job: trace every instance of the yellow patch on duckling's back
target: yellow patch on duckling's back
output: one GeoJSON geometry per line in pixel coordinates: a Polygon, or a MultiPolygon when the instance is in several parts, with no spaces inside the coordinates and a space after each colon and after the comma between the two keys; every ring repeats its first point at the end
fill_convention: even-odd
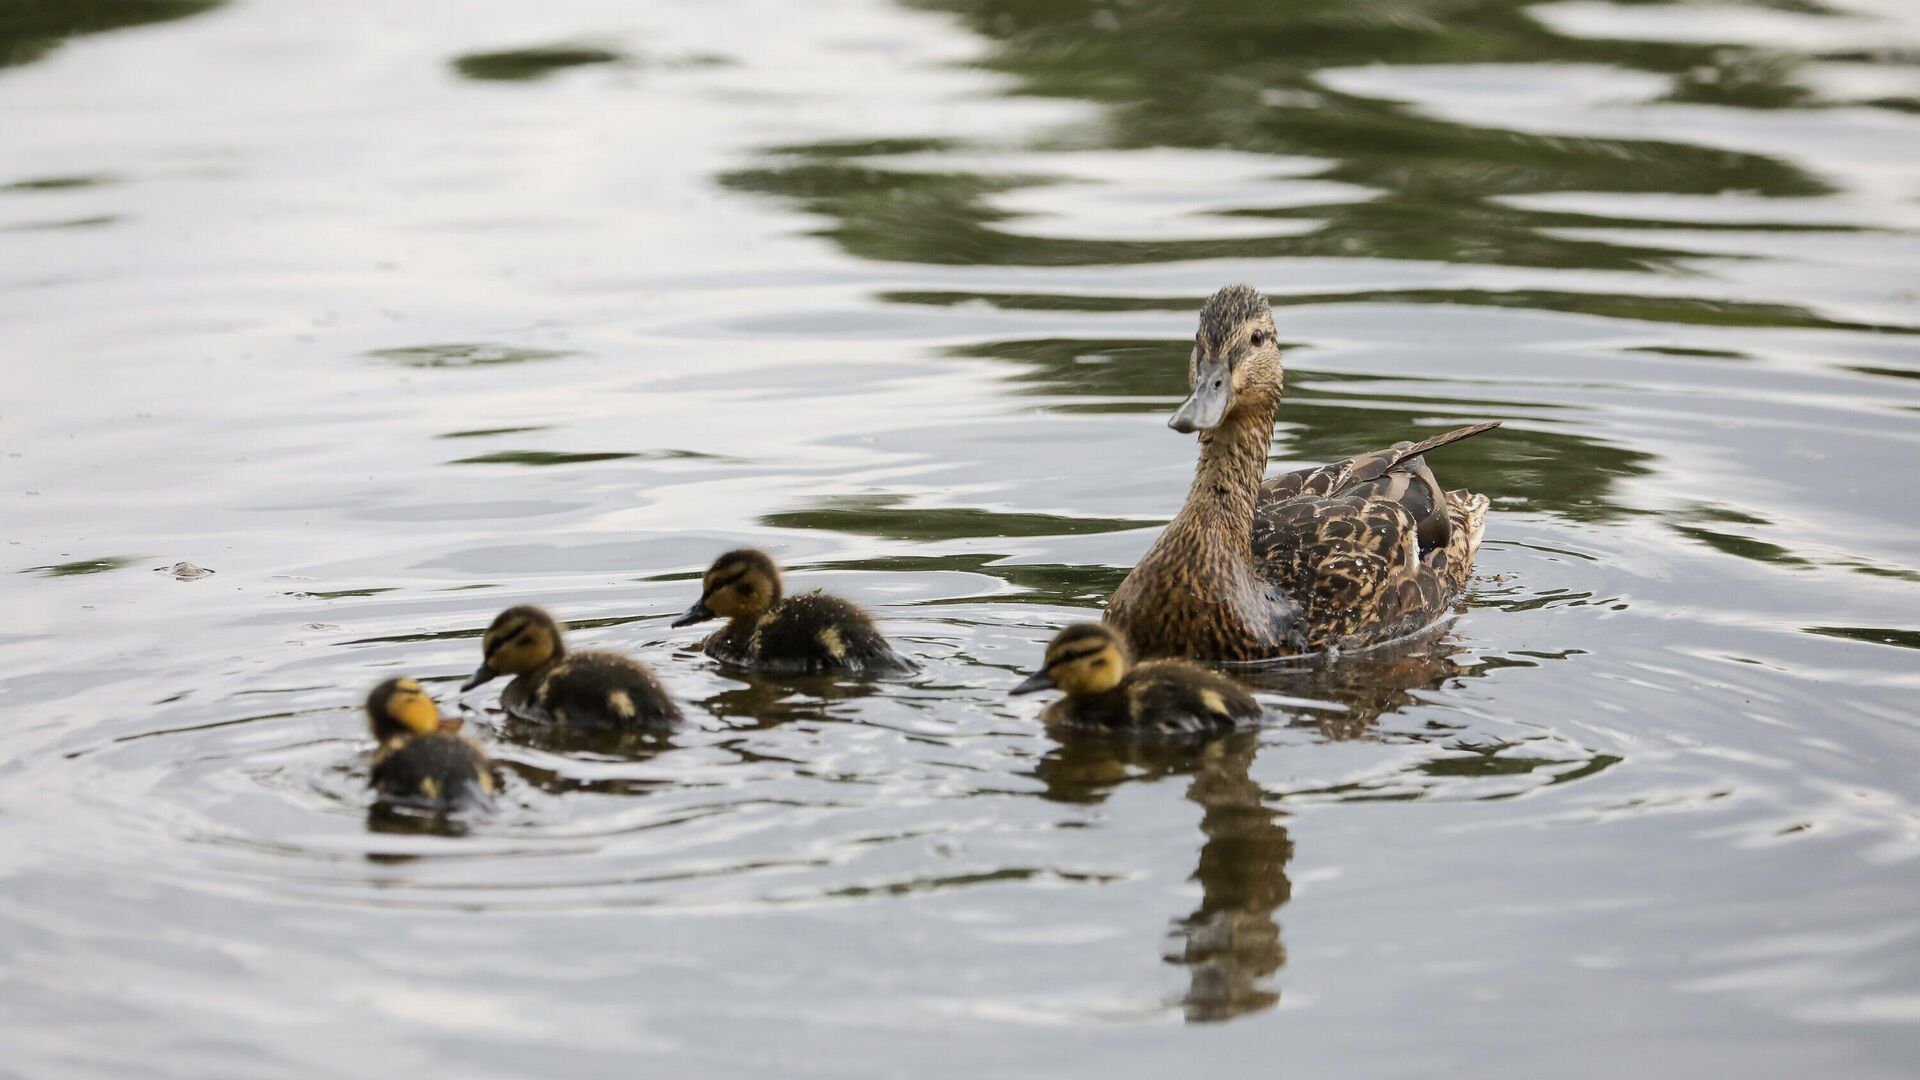
{"type": "Polygon", "coordinates": [[[608,706],[613,713],[624,719],[630,719],[636,714],[637,709],[629,693],[623,689],[615,689],[608,694],[608,706]]]}
{"type": "Polygon", "coordinates": [[[440,786],[436,778],[425,777],[420,780],[420,790],[430,799],[438,799],[440,795],[440,786]]]}
{"type": "Polygon", "coordinates": [[[837,628],[829,627],[820,631],[817,636],[820,643],[830,657],[836,660],[844,659],[847,651],[845,644],[837,628]]]}
{"type": "Polygon", "coordinates": [[[1209,712],[1224,715],[1229,711],[1223,697],[1218,691],[1211,689],[1204,689],[1199,692],[1199,697],[1202,703],[1209,712]]]}

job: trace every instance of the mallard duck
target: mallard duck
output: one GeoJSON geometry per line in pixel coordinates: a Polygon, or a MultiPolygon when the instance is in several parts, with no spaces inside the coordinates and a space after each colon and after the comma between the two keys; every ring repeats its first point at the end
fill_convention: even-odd
{"type": "Polygon", "coordinates": [[[1114,627],[1098,623],[1079,623],[1061,630],[1048,645],[1042,667],[1009,692],[1018,695],[1058,687],[1066,695],[1043,710],[1042,718],[1046,723],[1114,732],[1204,733],[1228,730],[1262,715],[1261,705],[1246,691],[1226,676],[1181,659],[1160,659],[1134,664],[1125,636],[1114,627]]]}
{"type": "Polygon", "coordinates": [[[462,808],[486,803],[495,788],[490,761],[478,747],[458,733],[459,721],[441,718],[437,706],[418,681],[410,678],[393,678],[379,684],[365,702],[371,731],[377,743],[368,783],[385,799],[444,808],[462,808]]]}
{"type": "Polygon", "coordinates": [[[715,658],[749,667],[781,673],[820,673],[881,674],[908,671],[913,666],[893,650],[864,608],[846,600],[817,591],[785,598],[780,571],[769,555],[756,549],[740,549],[721,555],[703,577],[701,598],[671,624],[675,627],[689,626],[719,616],[730,621],[706,639],[703,651],[715,658]]]}
{"type": "Polygon", "coordinates": [[[1259,291],[1235,284],[1214,294],[1202,310],[1189,368],[1191,394],[1168,422],[1177,432],[1199,432],[1200,459],[1185,505],[1110,599],[1104,618],[1122,629],[1140,653],[1220,661],[1246,661],[1365,646],[1407,635],[1439,619],[1464,587],[1484,529],[1488,498],[1462,490],[1443,492],[1421,455],[1499,425],[1484,423],[1261,481],[1282,386],[1282,369],[1270,307],[1259,291]]]}
{"type": "Polygon", "coordinates": [[[500,675],[518,675],[501,695],[501,704],[510,715],[538,723],[630,730],[657,728],[679,721],[683,714],[646,666],[631,658],[607,651],[568,652],[563,641],[563,627],[547,612],[533,605],[512,606],[497,616],[483,637],[483,663],[461,689],[465,693],[500,675]]]}

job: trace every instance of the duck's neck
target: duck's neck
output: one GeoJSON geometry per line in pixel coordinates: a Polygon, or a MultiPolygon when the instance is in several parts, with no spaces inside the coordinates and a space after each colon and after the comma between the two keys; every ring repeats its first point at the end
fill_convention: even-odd
{"type": "Polygon", "coordinates": [[[1280,394],[1278,381],[1241,390],[1219,427],[1200,436],[1200,456],[1194,479],[1185,504],[1176,522],[1187,528],[1214,533],[1234,554],[1250,555],[1253,517],[1272,439],[1272,428],[1280,394]]]}

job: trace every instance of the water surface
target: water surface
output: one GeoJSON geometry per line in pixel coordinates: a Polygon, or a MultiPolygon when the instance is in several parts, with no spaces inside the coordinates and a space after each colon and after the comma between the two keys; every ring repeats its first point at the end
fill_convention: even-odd
{"type": "Polygon", "coordinates": [[[630,1075],[636,1065],[683,1075],[1435,1075],[1911,1075],[1920,1031],[1920,519],[1920,16],[1890,0],[1816,4],[923,0],[350,4],[44,1],[0,25],[0,316],[8,330],[0,405],[7,623],[0,639],[0,1013],[10,1066],[30,1075],[630,1075]],[[1442,478],[1495,500],[1478,576],[1457,620],[1406,648],[1262,673],[1268,725],[1205,745],[1056,739],[1007,690],[1057,626],[1091,616],[1185,494],[1194,445],[1166,430],[1200,301],[1240,279],[1273,296],[1289,376],[1274,464],[1316,463],[1483,418],[1506,426],[1433,457],[1442,478]],[[744,679],[714,666],[668,625],[715,552],[745,542],[777,551],[794,579],[868,602],[923,670],[901,685],[744,679]],[[578,746],[501,722],[489,691],[456,698],[494,612],[541,602],[574,624],[576,643],[639,653],[692,708],[671,738],[578,746]],[[364,793],[363,692],[395,673],[422,676],[499,754],[508,788],[497,814],[442,826],[377,812],[364,793]]]}

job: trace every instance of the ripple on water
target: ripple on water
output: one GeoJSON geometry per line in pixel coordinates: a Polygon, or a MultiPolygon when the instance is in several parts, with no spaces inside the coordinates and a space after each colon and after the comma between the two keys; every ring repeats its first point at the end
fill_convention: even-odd
{"type": "Polygon", "coordinates": [[[17,1068],[39,1072],[610,1074],[643,1054],[701,1076],[854,1070],[1055,1073],[1065,1031],[1078,1069],[1134,1077],[1284,1057],[1298,1072],[1412,1076],[1469,1061],[1482,1072],[1904,1076],[1913,1057],[1916,635],[1913,104],[1910,13],[1894,7],[1388,1],[1377,10],[1232,0],[1093,6],[979,0],[646,8],[571,0],[520,26],[484,4],[315,19],[290,2],[34,3],[0,27],[0,94],[18,117],[0,196],[15,402],[0,402],[11,568],[0,651],[0,1027],[17,1068]],[[1194,446],[1167,433],[1201,300],[1234,279],[1272,294],[1288,376],[1273,465],[1320,463],[1443,426],[1499,417],[1501,432],[1432,455],[1441,479],[1496,500],[1477,578],[1452,622],[1387,649],[1239,671],[1269,709],[1261,728],[1203,741],[1090,738],[1040,726],[1040,702],[1006,695],[1058,626],[1090,618],[1180,503],[1194,446]],[[768,546],[800,589],[823,586],[870,604],[921,671],[899,682],[758,679],[719,667],[668,625],[717,551],[768,546]],[[527,727],[456,691],[495,612],[524,601],[554,609],[581,645],[636,653],[688,704],[688,723],[664,737],[577,737],[527,727]],[[365,786],[364,689],[398,673],[419,677],[500,762],[495,811],[450,819],[376,809],[365,786]],[[220,571],[186,585],[144,570],[180,560],[220,571]]]}

